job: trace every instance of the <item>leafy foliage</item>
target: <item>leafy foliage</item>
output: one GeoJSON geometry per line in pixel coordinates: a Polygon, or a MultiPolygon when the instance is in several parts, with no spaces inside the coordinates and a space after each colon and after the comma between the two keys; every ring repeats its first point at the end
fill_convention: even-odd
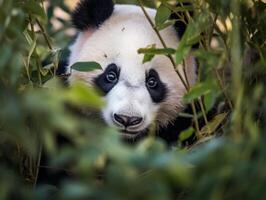
{"type": "MultiPolygon", "coordinates": [[[[197,57],[199,64],[199,79],[197,84],[188,90],[184,100],[189,103],[200,103],[201,112],[188,117],[193,117],[195,125],[180,135],[180,141],[184,140],[195,131],[199,141],[190,148],[173,147],[170,151],[163,142],[151,136],[134,147],[126,145],[120,141],[118,132],[100,123],[95,114],[104,104],[95,91],[80,83],[75,84],[69,88],[64,88],[54,76],[59,60],[65,56],[65,52],[57,47],[65,47],[70,40],[71,26],[69,21],[53,14],[59,7],[66,13],[71,12],[62,0],[51,1],[45,6],[42,0],[1,0],[0,5],[0,101],[1,105],[0,118],[0,199],[48,199],[52,197],[58,199],[266,199],[265,182],[266,148],[264,143],[266,127],[266,93],[265,89],[266,71],[265,67],[266,43],[266,4],[262,1],[243,0],[239,1],[220,0],[210,1],[195,0],[190,7],[182,3],[187,1],[170,1],[165,0],[144,2],[152,6],[159,6],[155,20],[158,31],[174,23],[166,18],[177,11],[183,21],[188,16],[188,27],[177,49],[156,49],[154,46],[140,49],[140,53],[145,54],[147,61],[160,54],[175,58],[176,64],[183,63],[183,59],[191,53],[197,57]],[[75,180],[63,183],[60,188],[44,185],[36,186],[39,173],[41,152],[45,151],[50,163],[56,168],[63,168],[71,163],[71,173],[75,175],[75,180]],[[223,112],[213,117],[210,121],[205,120],[205,126],[199,131],[196,126],[199,117],[204,115],[214,107],[214,102],[218,100],[223,112]],[[59,133],[71,141],[71,145],[57,146],[56,139],[59,133]],[[77,115],[70,107],[88,108],[92,113],[86,113],[86,117],[77,115]],[[192,45],[200,43],[200,48],[192,51],[192,45]],[[56,28],[54,24],[55,20],[60,26],[56,28]],[[95,176],[95,174],[103,174],[101,178],[95,176]],[[194,9],[194,16],[189,12],[194,9]],[[44,60],[49,62],[44,64],[44,60]]],[[[85,63],[74,66],[80,70],[90,70],[98,67],[97,63],[85,63]]]]}

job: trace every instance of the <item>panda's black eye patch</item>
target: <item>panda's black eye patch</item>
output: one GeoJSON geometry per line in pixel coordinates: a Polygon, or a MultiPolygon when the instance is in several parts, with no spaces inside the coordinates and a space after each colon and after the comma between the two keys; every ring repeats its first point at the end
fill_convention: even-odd
{"type": "Polygon", "coordinates": [[[146,86],[148,90],[153,101],[153,102],[158,103],[162,102],[166,97],[167,93],[167,88],[165,84],[161,81],[159,75],[157,71],[153,69],[152,69],[147,73],[146,74],[146,86]]]}
{"type": "Polygon", "coordinates": [[[104,72],[94,79],[94,82],[97,87],[105,94],[106,94],[117,84],[119,77],[120,71],[116,64],[112,63],[113,64],[108,65],[104,72]]]}

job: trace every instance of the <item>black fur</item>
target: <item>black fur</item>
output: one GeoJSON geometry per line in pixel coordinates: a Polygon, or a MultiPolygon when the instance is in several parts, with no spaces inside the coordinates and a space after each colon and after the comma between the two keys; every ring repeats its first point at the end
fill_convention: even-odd
{"type": "Polygon", "coordinates": [[[69,83],[68,82],[69,74],[67,74],[68,58],[64,57],[66,58],[61,59],[58,64],[58,67],[56,71],[56,75],[64,86],[68,86],[69,83]]]}
{"type": "Polygon", "coordinates": [[[158,74],[156,70],[152,69],[146,74],[146,82],[150,77],[154,77],[157,81],[157,85],[156,87],[152,89],[146,86],[154,103],[159,103],[163,101],[166,97],[168,92],[167,89],[166,85],[162,82],[161,81],[158,74]]]}
{"type": "Polygon", "coordinates": [[[68,61],[66,60],[60,60],[58,66],[57,70],[56,71],[56,75],[60,77],[61,76],[65,74],[66,74],[67,70],[68,61]]]}
{"type": "Polygon", "coordinates": [[[98,88],[99,89],[105,94],[106,94],[115,86],[117,82],[119,77],[120,71],[116,64],[110,64],[105,70],[104,72],[94,79],[94,83],[98,88]],[[117,76],[117,81],[115,83],[111,83],[106,79],[106,75],[111,72],[114,72],[117,76]]]}
{"type": "Polygon", "coordinates": [[[112,0],[81,0],[76,8],[72,14],[72,19],[73,23],[77,29],[81,31],[85,31],[88,28],[93,27],[97,27],[100,25],[107,19],[112,15],[114,8],[114,4],[112,0]]]}
{"type": "MultiPolygon", "coordinates": [[[[179,17],[176,13],[172,13],[169,19],[176,20],[174,26],[179,38],[183,38],[182,37],[186,31],[187,25],[189,22],[189,20],[185,12],[179,11],[178,14],[181,15],[185,21],[181,20],[180,16],[179,17]]],[[[189,2],[184,2],[183,4],[179,3],[175,6],[189,6],[193,4],[189,2]]],[[[192,48],[197,49],[199,47],[199,43],[197,43],[193,45],[192,48]]],[[[194,12],[190,11],[188,13],[192,18],[193,16],[194,12]]]]}
{"type": "MultiPolygon", "coordinates": [[[[176,145],[179,139],[179,137],[180,133],[193,125],[193,123],[192,118],[177,116],[177,117],[174,122],[170,123],[169,123],[167,127],[161,128],[157,131],[157,136],[163,139],[169,146],[176,145]]],[[[193,134],[192,136],[188,138],[183,142],[185,146],[188,145],[192,144],[195,140],[195,135],[193,134]]],[[[193,113],[191,107],[189,106],[182,112],[191,114],[193,113]]]]}
{"type": "Polygon", "coordinates": [[[174,12],[172,15],[171,13],[170,19],[177,20],[174,25],[176,31],[179,38],[183,38],[182,37],[184,34],[186,30],[187,25],[182,21],[178,20],[180,19],[174,12]]]}

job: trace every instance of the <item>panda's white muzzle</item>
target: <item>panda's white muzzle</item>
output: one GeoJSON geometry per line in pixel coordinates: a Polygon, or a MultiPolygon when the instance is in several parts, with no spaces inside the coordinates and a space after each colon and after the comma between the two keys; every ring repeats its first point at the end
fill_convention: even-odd
{"type": "Polygon", "coordinates": [[[109,125],[117,127],[123,134],[124,136],[128,136],[132,137],[136,136],[148,128],[152,122],[154,113],[156,113],[158,105],[154,105],[151,100],[150,96],[145,86],[135,87],[129,87],[125,82],[121,81],[106,95],[106,99],[107,105],[102,111],[104,119],[109,125]]]}

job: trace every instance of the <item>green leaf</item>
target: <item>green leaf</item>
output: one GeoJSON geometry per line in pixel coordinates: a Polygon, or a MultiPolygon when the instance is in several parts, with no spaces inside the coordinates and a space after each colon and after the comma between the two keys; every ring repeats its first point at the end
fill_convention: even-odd
{"type": "Polygon", "coordinates": [[[29,52],[27,59],[27,63],[26,68],[28,75],[29,73],[29,67],[31,59],[32,56],[36,48],[37,40],[37,39],[35,36],[31,42],[30,44],[29,42],[30,47],[29,52]]]}
{"type": "Polygon", "coordinates": [[[146,48],[142,48],[138,50],[138,53],[141,54],[145,54],[144,56],[143,63],[145,63],[151,61],[154,57],[156,55],[167,55],[174,54],[175,52],[175,50],[171,48],[167,48],[159,49],[155,48],[155,45],[153,45],[151,46],[146,48]]]}
{"type": "Polygon", "coordinates": [[[172,7],[171,9],[175,12],[182,12],[189,11],[193,11],[193,9],[194,9],[192,5],[182,5],[184,6],[176,7],[172,7]]]}
{"type": "Polygon", "coordinates": [[[40,3],[37,2],[33,0],[28,1],[30,2],[24,4],[24,9],[32,15],[37,18],[42,22],[45,23],[47,22],[47,18],[46,14],[44,10],[45,9],[41,7],[40,3]]]}
{"type": "Polygon", "coordinates": [[[183,100],[187,103],[189,103],[193,101],[193,100],[198,98],[202,96],[203,95],[210,93],[213,87],[213,85],[209,82],[203,82],[205,83],[200,83],[191,88],[189,92],[183,97],[183,100]]]}
{"type": "Polygon", "coordinates": [[[157,48],[151,47],[153,48],[140,48],[138,51],[139,54],[145,54],[154,55],[156,54],[161,55],[165,55],[174,54],[175,53],[175,49],[169,48],[157,48]]]}
{"type": "Polygon", "coordinates": [[[202,14],[198,16],[197,20],[189,23],[183,36],[182,37],[182,38],[178,45],[176,53],[176,64],[180,64],[181,63],[183,59],[185,59],[188,54],[189,54],[190,50],[193,45],[198,43],[201,37],[201,34],[205,28],[206,27],[208,27],[207,21],[207,17],[203,14],[202,14]]]}
{"type": "Polygon", "coordinates": [[[104,101],[103,100],[93,88],[89,87],[88,86],[81,83],[75,83],[66,94],[67,99],[72,103],[76,104],[77,105],[84,105],[89,107],[98,109],[103,107],[102,106],[104,105],[104,101]]]}
{"type": "Polygon", "coordinates": [[[178,47],[176,51],[176,64],[178,64],[182,63],[183,59],[185,59],[185,57],[189,54],[191,47],[192,46],[188,46],[183,43],[180,43],[178,46],[178,47]]]}
{"type": "Polygon", "coordinates": [[[224,51],[219,49],[209,49],[211,50],[198,49],[198,50],[194,52],[194,55],[200,60],[204,61],[204,68],[207,68],[208,70],[212,70],[217,67],[217,61],[219,58],[224,59],[225,55],[224,51]]]}
{"type": "Polygon", "coordinates": [[[144,55],[143,64],[150,61],[154,58],[155,55],[147,54],[144,55]]]}
{"type": "Polygon", "coordinates": [[[161,24],[160,24],[156,26],[157,30],[159,30],[159,31],[164,29],[170,26],[173,26],[175,24],[176,20],[167,20],[165,23],[161,24]]]}
{"type": "Polygon", "coordinates": [[[181,142],[184,141],[190,137],[194,132],[194,131],[193,127],[191,127],[181,132],[179,136],[179,139],[181,142]]]}
{"type": "Polygon", "coordinates": [[[84,72],[92,71],[96,69],[101,69],[101,65],[99,63],[95,62],[78,62],[76,63],[71,66],[71,69],[73,69],[77,71],[84,72]]]}
{"type": "Polygon", "coordinates": [[[201,129],[200,134],[203,136],[207,136],[215,132],[218,127],[223,123],[228,114],[229,113],[222,113],[217,115],[207,124],[209,125],[206,125],[201,129]]]}
{"type": "Polygon", "coordinates": [[[7,64],[10,58],[12,58],[12,51],[11,47],[10,47],[6,45],[3,46],[3,44],[0,49],[1,54],[0,55],[0,75],[3,69],[4,70],[5,65],[7,64]]]}
{"type": "Polygon", "coordinates": [[[171,14],[171,10],[164,5],[162,3],[157,10],[157,12],[155,18],[155,22],[156,26],[158,26],[162,24],[167,20],[168,20],[171,14]]]}
{"type": "Polygon", "coordinates": [[[214,105],[216,100],[217,94],[215,94],[215,93],[212,89],[212,91],[204,96],[204,104],[207,111],[209,111],[214,105]]]}
{"type": "Polygon", "coordinates": [[[55,136],[56,135],[49,133],[51,132],[46,132],[48,133],[43,134],[43,139],[46,150],[50,153],[55,153],[56,151],[55,136]]]}
{"type": "Polygon", "coordinates": [[[163,4],[171,10],[171,11],[178,12],[193,11],[194,9],[193,5],[188,5],[184,4],[189,2],[186,0],[178,0],[180,6],[172,5],[172,4],[167,2],[163,2],[163,4]],[[180,3],[185,3],[182,5],[180,5],[180,3]]]}

